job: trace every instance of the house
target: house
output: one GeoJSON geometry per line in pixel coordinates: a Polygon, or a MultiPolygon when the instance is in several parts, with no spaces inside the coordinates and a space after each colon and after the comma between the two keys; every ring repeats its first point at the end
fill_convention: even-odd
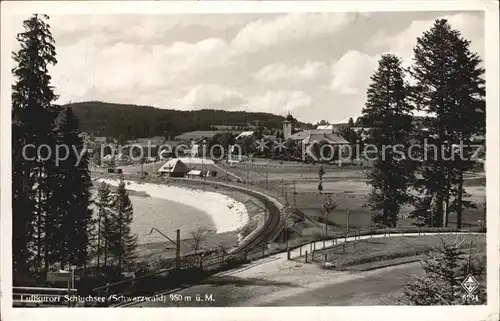
{"type": "Polygon", "coordinates": [[[351,127],[351,130],[353,130],[363,142],[365,140],[369,137],[370,132],[372,128],[370,127],[351,127]]]}
{"type": "Polygon", "coordinates": [[[165,141],[160,145],[159,150],[159,156],[163,158],[170,157],[180,156],[184,156],[187,155],[188,151],[191,147],[179,141],[165,141]]]}
{"type": "Polygon", "coordinates": [[[130,163],[130,156],[125,154],[126,153],[119,153],[115,158],[116,162],[122,164],[126,164],[130,163]]]}
{"type": "MultiPolygon", "coordinates": [[[[97,144],[105,144],[107,140],[107,137],[101,136],[95,136],[94,138],[93,136],[93,141],[97,144]]],[[[112,139],[112,142],[114,142],[114,139],[112,139]]]]}
{"type": "Polygon", "coordinates": [[[333,147],[331,149],[339,153],[343,154],[349,143],[348,141],[338,134],[335,125],[324,125],[312,130],[304,130],[294,133],[292,132],[293,118],[289,113],[288,115],[283,123],[283,131],[285,140],[293,141],[298,143],[303,146],[302,159],[304,161],[309,157],[315,155],[311,155],[311,148],[316,144],[327,144],[333,147]]]}
{"type": "Polygon", "coordinates": [[[111,162],[114,157],[110,154],[106,155],[102,158],[102,161],[105,163],[107,163],[111,162]]]}
{"type": "Polygon", "coordinates": [[[152,145],[152,146],[157,145],[162,145],[165,141],[165,137],[161,136],[152,136],[154,137],[144,138],[139,138],[135,139],[135,142],[138,144],[145,146],[152,145]]]}
{"type": "Polygon", "coordinates": [[[303,148],[302,159],[305,160],[310,157],[315,155],[311,155],[313,146],[317,144],[327,144],[331,146],[331,150],[335,151],[336,154],[345,154],[347,147],[348,149],[349,142],[342,137],[336,133],[331,133],[324,130],[306,130],[291,135],[288,139],[297,142],[301,144],[303,148]]]}
{"type": "Polygon", "coordinates": [[[170,177],[184,177],[190,170],[182,161],[177,158],[172,158],[163,165],[158,171],[158,172],[162,174],[167,175],[170,177]]]}
{"type": "Polygon", "coordinates": [[[231,133],[235,135],[237,135],[242,132],[241,131],[235,130],[210,130],[206,131],[198,130],[200,131],[187,132],[182,134],[175,137],[175,140],[182,141],[200,141],[204,139],[210,139],[214,137],[215,135],[220,134],[227,133],[231,133]]]}
{"type": "Polygon", "coordinates": [[[203,172],[201,170],[195,169],[190,170],[187,174],[187,176],[190,178],[198,178],[203,176],[203,172]]]}
{"type": "Polygon", "coordinates": [[[326,142],[332,145],[347,145],[350,143],[339,135],[335,133],[331,133],[320,130],[306,130],[290,135],[289,139],[293,141],[300,141],[306,145],[312,144],[316,142],[326,142]]]}
{"type": "Polygon", "coordinates": [[[334,126],[331,124],[328,124],[324,125],[318,125],[316,129],[317,130],[323,130],[331,132],[335,131],[334,130],[334,126]]]}
{"type": "Polygon", "coordinates": [[[254,131],[245,131],[243,132],[242,132],[235,138],[236,140],[242,138],[247,137],[251,137],[254,133],[254,131]]]}

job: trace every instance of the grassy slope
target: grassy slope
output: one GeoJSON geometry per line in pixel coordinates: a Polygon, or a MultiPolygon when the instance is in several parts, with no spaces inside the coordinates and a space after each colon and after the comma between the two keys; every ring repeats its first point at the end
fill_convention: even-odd
{"type": "Polygon", "coordinates": [[[327,256],[327,261],[334,265],[334,269],[363,270],[367,270],[384,266],[397,264],[422,259],[434,247],[439,246],[441,239],[448,243],[459,242],[464,241],[461,248],[468,249],[472,240],[473,253],[485,253],[486,249],[486,239],[484,235],[476,235],[445,235],[411,236],[387,238],[378,238],[371,240],[361,240],[346,244],[345,253],[342,247],[340,247],[316,251],[315,262],[323,263],[325,253],[327,256]]]}

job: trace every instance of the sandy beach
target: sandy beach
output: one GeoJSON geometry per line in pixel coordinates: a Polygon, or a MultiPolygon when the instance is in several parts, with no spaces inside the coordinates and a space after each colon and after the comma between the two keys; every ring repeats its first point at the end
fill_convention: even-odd
{"type": "MultiPolygon", "coordinates": [[[[125,180],[126,185],[128,190],[144,192],[153,198],[168,200],[174,202],[181,203],[204,212],[210,216],[214,224],[217,233],[223,233],[237,230],[243,227],[248,222],[249,218],[245,205],[226,195],[213,192],[175,186],[162,185],[147,183],[141,183],[125,180]]],[[[109,179],[99,179],[98,182],[103,182],[116,187],[120,181],[109,179]]]]}

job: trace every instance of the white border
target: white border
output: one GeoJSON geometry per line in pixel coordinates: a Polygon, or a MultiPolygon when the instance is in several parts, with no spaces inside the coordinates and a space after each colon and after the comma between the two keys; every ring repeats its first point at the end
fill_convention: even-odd
{"type": "Polygon", "coordinates": [[[499,114],[498,107],[499,63],[498,2],[494,1],[373,1],[212,1],[93,1],[47,1],[1,2],[1,26],[2,38],[9,33],[9,16],[21,14],[28,16],[34,12],[68,14],[76,12],[80,14],[112,13],[116,14],[131,13],[153,14],[202,13],[260,13],[293,12],[331,12],[418,11],[485,11],[485,29],[487,97],[487,217],[488,231],[487,240],[488,262],[488,305],[481,307],[342,307],[230,308],[172,308],[167,311],[157,308],[100,309],[96,308],[76,309],[11,309],[12,282],[11,259],[12,255],[11,242],[11,134],[10,91],[11,84],[6,82],[10,75],[12,65],[11,48],[5,48],[6,43],[1,43],[1,106],[0,110],[1,134],[0,147],[2,159],[0,176],[3,180],[0,192],[1,208],[1,294],[2,319],[9,320],[65,320],[77,318],[83,320],[116,319],[127,320],[137,318],[148,320],[300,320],[308,319],[319,320],[456,320],[498,320],[499,306],[499,190],[499,114]]]}

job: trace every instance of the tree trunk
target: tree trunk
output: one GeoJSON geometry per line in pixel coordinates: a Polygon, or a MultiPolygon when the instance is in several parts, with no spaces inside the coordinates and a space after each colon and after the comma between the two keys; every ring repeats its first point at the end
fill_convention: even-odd
{"type": "Polygon", "coordinates": [[[458,197],[457,195],[458,200],[457,215],[457,229],[461,229],[462,227],[462,208],[463,188],[463,169],[460,169],[459,176],[458,197]]]}
{"type": "Polygon", "coordinates": [[[104,237],[105,235],[104,242],[104,266],[107,267],[108,257],[108,249],[109,245],[108,238],[109,237],[108,232],[109,234],[108,227],[108,220],[107,216],[105,216],[104,221],[104,237]]]}
{"type": "Polygon", "coordinates": [[[50,225],[48,211],[45,216],[45,220],[44,233],[45,231],[44,240],[44,270],[47,274],[49,267],[49,223],[50,225]]]}
{"type": "MultiPolygon", "coordinates": [[[[29,197],[28,192],[30,188],[29,175],[30,170],[28,165],[23,165],[22,185],[20,193],[17,197],[22,199],[15,204],[21,205],[21,208],[13,208],[13,210],[18,211],[20,215],[13,219],[13,237],[17,239],[17,242],[13,246],[19,247],[13,252],[14,270],[18,272],[18,275],[23,276],[28,275],[29,268],[27,264],[29,255],[28,254],[29,242],[27,238],[29,227],[32,223],[31,219],[31,215],[27,214],[31,211],[27,207],[29,197]],[[14,220],[18,220],[15,225],[14,220]]],[[[16,278],[16,275],[12,276],[16,278]]]]}
{"type": "Polygon", "coordinates": [[[122,258],[123,246],[122,242],[123,238],[122,223],[122,218],[121,220],[122,213],[120,213],[120,218],[119,222],[120,226],[119,231],[119,249],[118,254],[119,252],[118,263],[118,268],[121,269],[122,265],[122,258]]]}
{"type": "Polygon", "coordinates": [[[42,234],[41,236],[42,230],[42,210],[41,205],[42,201],[41,199],[42,195],[41,186],[41,174],[40,169],[38,173],[37,200],[37,254],[38,264],[42,263],[41,251],[42,253],[42,234]]]}
{"type": "Polygon", "coordinates": [[[388,219],[389,215],[389,211],[387,207],[385,205],[383,212],[383,222],[384,226],[388,226],[389,225],[389,221],[388,219]]]}
{"type": "Polygon", "coordinates": [[[439,227],[443,225],[443,214],[444,194],[442,190],[440,190],[437,194],[436,199],[436,203],[434,217],[434,227],[439,227]]]}
{"type": "Polygon", "coordinates": [[[100,245],[101,233],[101,209],[98,214],[97,233],[97,254],[96,252],[97,258],[97,269],[99,269],[100,265],[100,254],[101,249],[100,245]]]}
{"type": "Polygon", "coordinates": [[[449,212],[450,194],[451,185],[450,187],[450,181],[448,178],[448,180],[445,197],[445,205],[444,222],[444,226],[447,227],[448,227],[449,217],[449,212]]]}

